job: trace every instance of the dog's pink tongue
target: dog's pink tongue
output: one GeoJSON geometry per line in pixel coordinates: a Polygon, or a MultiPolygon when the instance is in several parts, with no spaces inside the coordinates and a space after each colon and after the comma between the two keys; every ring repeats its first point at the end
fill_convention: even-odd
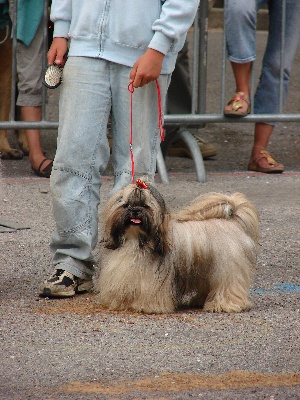
{"type": "Polygon", "coordinates": [[[135,224],[140,224],[141,222],[141,220],[139,219],[131,218],[131,222],[135,224]]]}

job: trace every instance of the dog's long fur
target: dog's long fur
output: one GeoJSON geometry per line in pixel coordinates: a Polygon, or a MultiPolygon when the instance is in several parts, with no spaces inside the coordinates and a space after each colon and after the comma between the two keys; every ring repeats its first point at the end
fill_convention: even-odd
{"type": "Polygon", "coordinates": [[[104,211],[105,225],[105,246],[110,250],[103,260],[95,286],[97,294],[96,301],[112,310],[129,310],[148,313],[170,313],[183,306],[204,307],[204,311],[219,312],[239,312],[250,307],[250,302],[248,298],[249,289],[255,269],[259,231],[258,224],[258,217],[256,209],[242,193],[235,193],[230,196],[217,193],[209,193],[197,198],[187,207],[171,216],[162,197],[155,187],[148,183],[148,189],[136,184],[131,184],[118,192],[109,200],[104,211]]]}

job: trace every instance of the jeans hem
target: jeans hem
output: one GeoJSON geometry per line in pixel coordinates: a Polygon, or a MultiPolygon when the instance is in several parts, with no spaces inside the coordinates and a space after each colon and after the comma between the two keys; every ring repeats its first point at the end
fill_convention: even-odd
{"type": "Polygon", "coordinates": [[[228,56],[229,61],[235,63],[242,64],[255,61],[256,60],[256,56],[252,56],[244,59],[240,59],[230,56],[228,56]]]}

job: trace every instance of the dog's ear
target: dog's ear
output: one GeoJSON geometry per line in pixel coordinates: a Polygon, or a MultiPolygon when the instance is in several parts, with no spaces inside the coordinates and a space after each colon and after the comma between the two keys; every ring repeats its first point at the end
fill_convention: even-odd
{"type": "Polygon", "coordinates": [[[159,205],[159,206],[161,210],[162,215],[162,219],[164,219],[165,213],[167,212],[166,205],[164,199],[158,190],[152,185],[148,184],[148,188],[152,195],[156,200],[159,205]]]}
{"type": "Polygon", "coordinates": [[[169,218],[168,214],[165,214],[162,222],[158,227],[155,233],[154,232],[153,243],[154,247],[153,248],[154,253],[155,253],[164,258],[169,251],[170,249],[170,242],[168,236],[168,218],[169,218]]]}
{"type": "Polygon", "coordinates": [[[124,224],[124,216],[121,208],[119,207],[112,213],[110,215],[106,215],[108,218],[105,225],[104,236],[103,242],[106,248],[114,250],[122,246],[124,239],[124,233],[125,229],[124,224]]]}
{"type": "Polygon", "coordinates": [[[122,243],[122,239],[120,235],[112,234],[108,237],[104,238],[103,243],[104,241],[104,247],[108,249],[115,250],[120,247],[121,247],[122,243]]]}

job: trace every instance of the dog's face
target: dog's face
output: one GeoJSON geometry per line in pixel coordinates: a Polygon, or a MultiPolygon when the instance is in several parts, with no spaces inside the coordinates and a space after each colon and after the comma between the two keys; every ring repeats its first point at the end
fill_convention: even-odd
{"type": "Polygon", "coordinates": [[[106,248],[117,249],[127,240],[137,240],[140,248],[144,248],[146,246],[159,255],[164,255],[167,249],[167,233],[168,214],[164,200],[158,191],[151,184],[138,180],[136,184],[131,184],[126,187],[115,194],[107,204],[104,217],[106,218],[105,235],[106,248]]]}

